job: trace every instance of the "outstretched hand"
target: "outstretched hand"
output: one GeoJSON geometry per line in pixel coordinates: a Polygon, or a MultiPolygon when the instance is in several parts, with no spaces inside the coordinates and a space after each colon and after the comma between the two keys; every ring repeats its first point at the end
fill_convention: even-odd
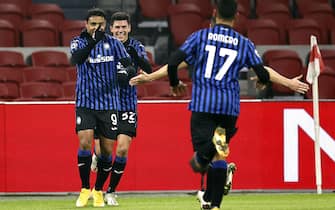
{"type": "Polygon", "coordinates": [[[300,81],[300,80],[303,76],[304,75],[300,75],[291,79],[290,80],[288,87],[292,90],[299,93],[304,94],[309,90],[309,85],[306,83],[300,81]]]}
{"type": "Polygon", "coordinates": [[[142,70],[140,70],[137,76],[131,78],[129,82],[129,84],[133,86],[146,83],[151,81],[149,77],[149,74],[148,74],[142,70]]]}
{"type": "Polygon", "coordinates": [[[187,85],[181,81],[179,79],[179,81],[178,85],[174,86],[171,87],[171,90],[172,96],[180,96],[185,95],[186,91],[186,87],[187,85]]]}

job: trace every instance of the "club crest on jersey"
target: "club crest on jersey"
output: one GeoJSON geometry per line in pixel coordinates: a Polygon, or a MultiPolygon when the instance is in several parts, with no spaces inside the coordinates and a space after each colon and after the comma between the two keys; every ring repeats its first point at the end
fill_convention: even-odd
{"type": "Polygon", "coordinates": [[[110,49],[110,47],[109,43],[104,43],[103,46],[104,49],[110,49]]]}
{"type": "Polygon", "coordinates": [[[78,45],[78,40],[75,40],[71,42],[71,44],[70,49],[73,50],[77,49],[79,44],[78,45]]]}

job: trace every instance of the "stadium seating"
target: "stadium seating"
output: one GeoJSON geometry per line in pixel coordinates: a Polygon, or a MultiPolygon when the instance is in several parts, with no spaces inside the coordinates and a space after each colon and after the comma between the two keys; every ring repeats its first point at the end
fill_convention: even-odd
{"type": "Polygon", "coordinates": [[[152,82],[144,84],[143,86],[145,86],[147,96],[144,96],[140,98],[143,100],[167,100],[171,98],[170,86],[168,81],[165,81],[157,80],[152,82]]]}
{"type": "Polygon", "coordinates": [[[297,12],[301,18],[302,16],[303,18],[303,14],[305,14],[308,9],[314,7],[318,7],[318,5],[323,4],[329,4],[329,0],[295,0],[294,2],[296,5],[297,12]]]}
{"type": "Polygon", "coordinates": [[[202,28],[202,21],[204,20],[202,16],[201,15],[201,11],[198,6],[197,6],[193,4],[183,3],[182,3],[170,6],[169,10],[169,25],[175,46],[180,46],[186,39],[192,33],[202,28]]]}
{"type": "Polygon", "coordinates": [[[2,20],[1,18],[0,23],[0,38],[1,36],[0,43],[0,47],[18,47],[19,45],[19,33],[17,29],[13,26],[13,24],[6,20],[2,20]]]}
{"type": "Polygon", "coordinates": [[[331,69],[335,71],[335,49],[320,49],[320,51],[323,61],[326,67],[327,66],[331,68],[331,69]]]}
{"type": "Polygon", "coordinates": [[[163,19],[167,18],[168,14],[168,12],[167,7],[168,9],[171,4],[172,6],[172,1],[170,0],[158,0],[160,1],[154,0],[139,0],[139,6],[141,14],[143,17],[155,19],[163,19]]]}
{"type": "Polygon", "coordinates": [[[44,50],[42,51],[38,51],[32,52],[31,57],[33,67],[34,66],[39,66],[58,67],[69,67],[70,65],[70,63],[68,57],[66,53],[61,51],[44,50]]]}
{"type": "Polygon", "coordinates": [[[4,82],[6,83],[0,83],[0,101],[10,101],[19,98],[19,89],[17,84],[13,83],[8,83],[4,82]]]}
{"type": "Polygon", "coordinates": [[[57,28],[48,21],[44,20],[34,19],[30,20],[25,20],[21,26],[22,36],[22,45],[25,47],[46,47],[59,46],[59,36],[57,28]]]}
{"type": "Polygon", "coordinates": [[[0,67],[0,83],[9,82],[19,84],[22,82],[23,82],[23,73],[21,68],[9,67],[0,67]]]}
{"type": "Polygon", "coordinates": [[[137,96],[139,100],[140,98],[140,100],[144,97],[148,96],[147,92],[146,87],[145,85],[138,85],[137,87],[136,85],[137,91],[137,96]]]}
{"type": "Polygon", "coordinates": [[[71,100],[75,100],[75,94],[76,82],[72,81],[68,81],[70,82],[65,82],[62,84],[64,93],[64,96],[58,99],[59,100],[64,100],[68,101],[71,100]]]}
{"type": "MultiPolygon", "coordinates": [[[[250,0],[237,0],[238,4],[238,8],[243,8],[243,15],[248,18],[250,17],[252,12],[250,0]]],[[[237,10],[240,12],[241,12],[241,10],[237,10]]]]}
{"type": "Polygon", "coordinates": [[[153,57],[152,53],[148,51],[146,51],[149,62],[152,68],[152,71],[155,71],[160,68],[160,65],[156,64],[153,57]]]}
{"type": "Polygon", "coordinates": [[[189,3],[194,4],[200,8],[201,15],[202,15],[204,19],[210,19],[212,17],[213,13],[213,5],[211,4],[211,0],[178,0],[178,3],[189,3]]]}
{"type": "MultiPolygon", "coordinates": [[[[327,66],[320,74],[318,78],[319,97],[319,99],[335,99],[335,71],[330,69],[327,66]]],[[[306,92],[306,96],[308,99],[312,99],[313,97],[312,93],[312,89],[311,87],[307,93],[306,92]]]]}
{"type": "Polygon", "coordinates": [[[334,12],[330,5],[328,4],[314,4],[309,7],[307,7],[303,14],[301,14],[303,18],[312,19],[319,23],[319,27],[322,29],[322,40],[326,40],[324,44],[328,44],[329,43],[328,30],[328,24],[323,24],[326,23],[330,20],[334,19],[334,12]]]}
{"type": "Polygon", "coordinates": [[[327,40],[322,39],[322,30],[319,26],[319,25],[315,20],[309,19],[293,19],[288,22],[288,40],[289,44],[298,45],[309,45],[310,43],[310,35],[313,35],[312,34],[316,36],[319,44],[327,44],[327,40]]]}
{"type": "Polygon", "coordinates": [[[20,84],[20,95],[21,97],[17,100],[22,101],[30,101],[35,100],[52,101],[56,100],[59,98],[63,97],[63,89],[61,84],[49,82],[24,82],[20,84]]]}
{"type": "Polygon", "coordinates": [[[68,80],[71,81],[76,81],[77,77],[76,67],[74,66],[69,66],[71,67],[66,67],[65,69],[66,71],[68,76],[68,80]]]}
{"type": "Polygon", "coordinates": [[[3,3],[8,3],[17,5],[21,10],[26,18],[27,17],[30,15],[29,12],[30,8],[32,4],[32,0],[0,0],[1,5],[3,3]]]}
{"type": "Polygon", "coordinates": [[[34,19],[41,19],[46,20],[53,24],[56,28],[57,27],[61,26],[64,20],[64,14],[61,8],[57,4],[51,3],[33,3],[30,10],[31,12],[31,18],[34,19]]]}
{"type": "Polygon", "coordinates": [[[247,21],[247,37],[251,40],[257,45],[275,45],[284,44],[281,40],[281,34],[280,30],[275,22],[269,19],[251,19],[247,21]]]}
{"type": "Polygon", "coordinates": [[[83,20],[64,20],[62,25],[59,30],[61,33],[61,42],[62,46],[68,46],[70,45],[70,41],[76,36],[79,36],[81,32],[85,27],[86,22],[83,20]]]}
{"type": "Polygon", "coordinates": [[[7,3],[0,3],[0,19],[6,20],[12,23],[14,27],[15,26],[19,26],[24,19],[24,13],[21,9],[20,7],[15,4],[7,3]]]}
{"type": "Polygon", "coordinates": [[[258,6],[257,9],[257,14],[258,18],[269,19],[273,20],[280,28],[285,29],[285,27],[287,23],[291,18],[291,14],[289,8],[285,5],[280,3],[268,4],[264,4],[258,6]]]}
{"type": "MultiPolygon", "coordinates": [[[[295,51],[289,50],[268,50],[264,52],[263,57],[264,64],[271,67],[279,73],[289,78],[292,78],[300,75],[304,72],[302,70],[303,66],[302,62],[299,56],[295,51]]],[[[273,94],[276,95],[294,95],[295,93],[291,90],[287,88],[280,85],[274,83],[272,86],[273,94]]]]}
{"type": "Polygon", "coordinates": [[[0,52],[0,66],[3,67],[24,67],[26,66],[23,55],[21,52],[15,51],[3,50],[1,51],[0,52]]]}
{"type": "Polygon", "coordinates": [[[68,77],[67,72],[66,70],[62,68],[42,67],[28,67],[23,70],[23,77],[25,82],[45,82],[62,83],[68,81],[68,77]]]}

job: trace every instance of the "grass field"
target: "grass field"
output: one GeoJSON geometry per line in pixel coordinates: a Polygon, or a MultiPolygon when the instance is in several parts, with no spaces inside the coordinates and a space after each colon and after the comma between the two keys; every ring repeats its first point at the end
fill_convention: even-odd
{"type": "MultiPolygon", "coordinates": [[[[234,193],[224,198],[221,208],[223,210],[335,210],[335,193],[325,193],[321,195],[304,193],[300,194],[291,194],[267,193],[257,194],[253,193],[249,194],[238,193],[234,193]]],[[[105,206],[104,209],[131,210],[200,210],[199,204],[194,195],[181,194],[165,195],[148,194],[138,195],[120,194],[118,198],[120,206],[114,207],[105,206]]],[[[76,196],[0,196],[0,210],[59,210],[76,209],[75,204],[76,196]]],[[[92,205],[92,201],[90,201],[87,207],[80,209],[93,209],[92,205]]]]}

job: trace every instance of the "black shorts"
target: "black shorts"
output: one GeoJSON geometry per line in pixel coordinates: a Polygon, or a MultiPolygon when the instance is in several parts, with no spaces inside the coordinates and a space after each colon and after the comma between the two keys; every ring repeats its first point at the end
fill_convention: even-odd
{"type": "Polygon", "coordinates": [[[133,111],[121,111],[118,113],[119,117],[118,134],[124,134],[131,137],[135,137],[136,136],[137,122],[137,113],[133,111]]]}
{"type": "Polygon", "coordinates": [[[108,110],[99,111],[97,110],[93,110],[85,108],[76,108],[76,132],[81,131],[79,130],[95,129],[98,133],[107,138],[115,140],[117,136],[118,126],[118,120],[117,113],[116,111],[108,110]]]}
{"type": "Polygon", "coordinates": [[[201,155],[211,160],[216,152],[215,146],[212,142],[212,138],[214,134],[215,129],[219,126],[226,129],[227,134],[226,137],[227,143],[228,143],[237,130],[235,126],[236,126],[237,116],[204,113],[196,112],[192,112],[191,119],[191,134],[193,147],[194,151],[196,151],[201,155]]]}

